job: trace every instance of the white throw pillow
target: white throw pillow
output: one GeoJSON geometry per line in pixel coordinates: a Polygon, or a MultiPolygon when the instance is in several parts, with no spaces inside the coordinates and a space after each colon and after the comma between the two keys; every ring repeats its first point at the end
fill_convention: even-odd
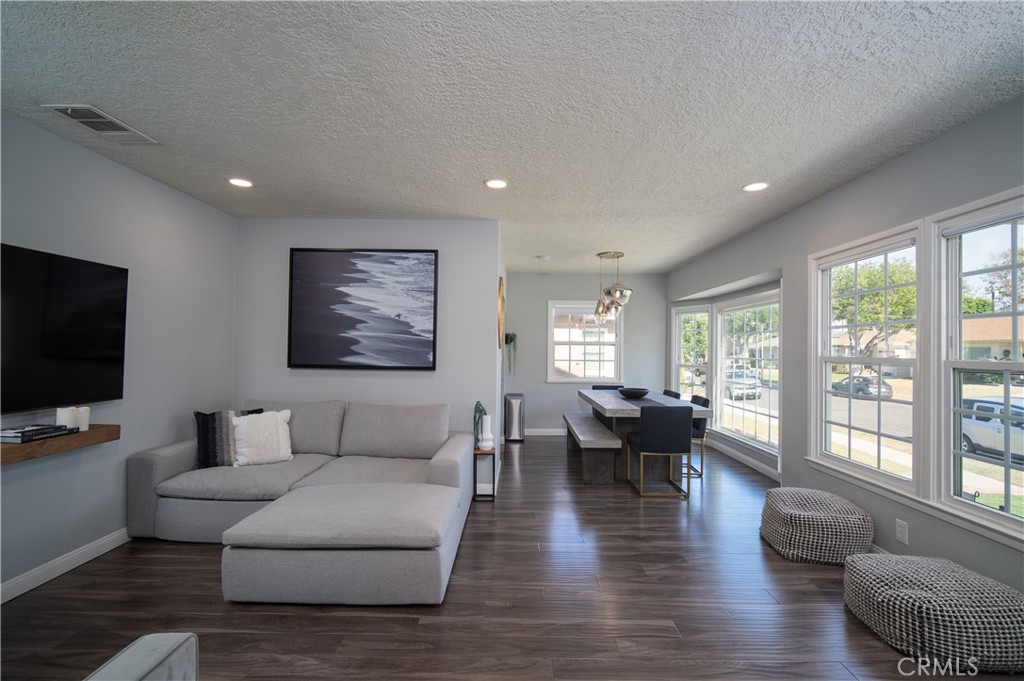
{"type": "Polygon", "coordinates": [[[257,465],[287,461],[293,458],[291,447],[290,433],[288,423],[291,416],[291,410],[275,411],[232,418],[235,440],[236,459],[233,466],[257,465]]]}

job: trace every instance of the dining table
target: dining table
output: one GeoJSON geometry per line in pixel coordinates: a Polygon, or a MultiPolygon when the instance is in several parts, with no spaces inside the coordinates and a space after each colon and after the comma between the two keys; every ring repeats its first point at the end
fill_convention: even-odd
{"type": "Polygon", "coordinates": [[[692,403],[687,399],[676,398],[659,393],[650,392],[642,398],[625,398],[616,390],[578,389],[578,396],[592,407],[595,415],[600,415],[608,426],[621,441],[622,447],[615,460],[615,480],[628,481],[629,464],[627,438],[628,434],[639,430],[641,407],[649,406],[693,407],[693,419],[714,417],[714,409],[692,403]]]}

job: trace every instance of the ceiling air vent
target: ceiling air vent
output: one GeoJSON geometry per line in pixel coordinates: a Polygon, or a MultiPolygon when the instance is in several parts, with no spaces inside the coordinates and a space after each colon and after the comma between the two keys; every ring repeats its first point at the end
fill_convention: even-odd
{"type": "Polygon", "coordinates": [[[146,145],[159,143],[151,138],[125,124],[120,122],[96,108],[88,105],[43,105],[43,108],[48,108],[89,128],[101,136],[118,143],[128,145],[139,144],[146,145]]]}

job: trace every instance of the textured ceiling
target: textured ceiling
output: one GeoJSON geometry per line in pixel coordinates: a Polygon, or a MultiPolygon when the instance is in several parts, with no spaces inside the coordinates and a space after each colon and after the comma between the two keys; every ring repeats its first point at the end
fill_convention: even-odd
{"type": "Polygon", "coordinates": [[[598,250],[623,250],[622,272],[662,272],[804,203],[1024,92],[1024,4],[1016,1],[952,3],[856,2],[783,3],[771,2],[183,2],[2,2],[2,104],[4,109],[237,217],[492,218],[500,221],[510,271],[594,272],[598,250]],[[39,106],[53,103],[91,104],[160,142],[158,146],[121,146],[39,106]],[[764,178],[773,186],[759,195],[739,192],[741,185],[764,178]],[[257,186],[244,192],[225,183],[228,176],[248,176],[257,186]],[[510,180],[505,192],[486,190],[481,182],[496,175],[510,180]]]}

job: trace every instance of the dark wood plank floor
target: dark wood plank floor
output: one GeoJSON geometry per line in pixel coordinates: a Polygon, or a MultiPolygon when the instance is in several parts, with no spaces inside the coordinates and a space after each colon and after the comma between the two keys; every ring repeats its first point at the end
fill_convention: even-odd
{"type": "Polygon", "coordinates": [[[295,606],[224,603],[220,593],[219,546],[135,540],[2,606],[0,673],[3,679],[80,679],[138,636],[155,631],[190,631],[199,634],[201,679],[794,679],[902,679],[897,666],[902,655],[883,643],[843,607],[842,567],[787,563],[758,538],[763,493],[773,482],[724,456],[710,451],[704,480],[695,482],[691,500],[640,499],[628,485],[581,486],[579,459],[567,458],[562,437],[532,437],[523,445],[505,448],[502,482],[496,503],[476,502],[471,511],[443,606],[388,607],[295,606]]]}

